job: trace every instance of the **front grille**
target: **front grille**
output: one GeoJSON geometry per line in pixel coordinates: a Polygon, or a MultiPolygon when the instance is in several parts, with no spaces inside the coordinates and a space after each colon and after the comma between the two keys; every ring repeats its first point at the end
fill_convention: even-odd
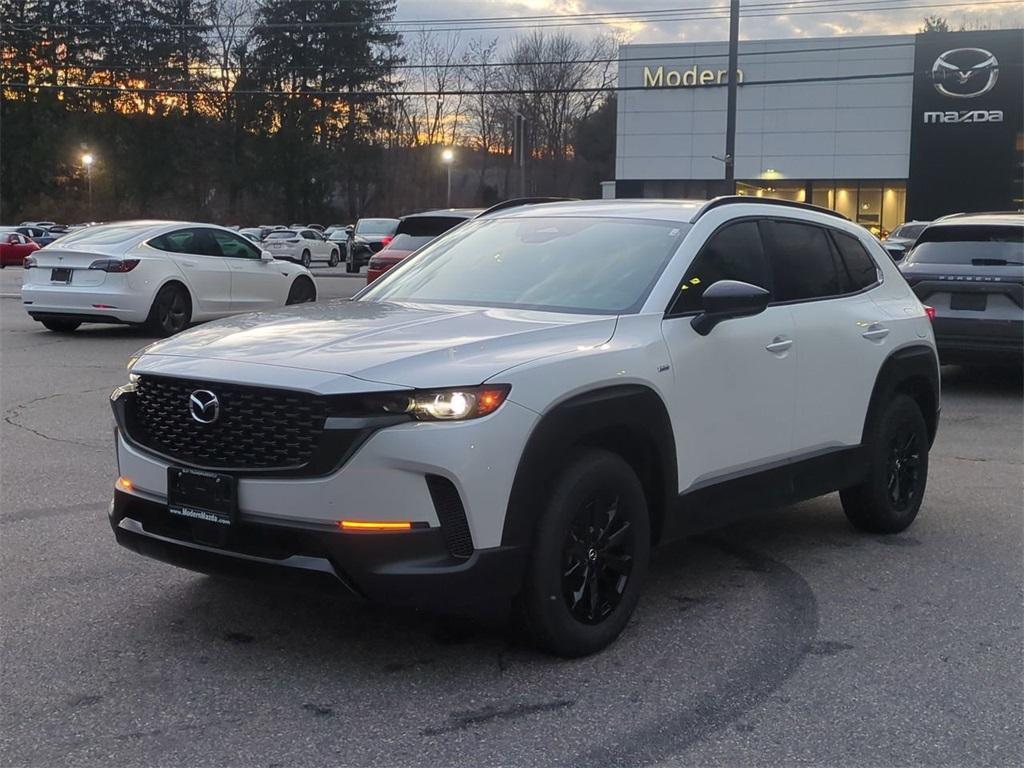
{"type": "Polygon", "coordinates": [[[302,467],[311,461],[322,437],[327,408],[324,398],[296,391],[213,383],[146,375],[138,380],[129,426],[130,437],[140,445],[189,465],[217,469],[260,470],[302,467]],[[219,417],[211,424],[198,423],[190,412],[190,396],[197,390],[209,390],[219,399],[219,417]]]}
{"type": "Polygon", "coordinates": [[[473,554],[473,546],[471,534],[462,501],[457,489],[451,481],[441,476],[427,474],[426,480],[431,498],[435,508],[446,545],[453,556],[467,558],[473,554]]]}

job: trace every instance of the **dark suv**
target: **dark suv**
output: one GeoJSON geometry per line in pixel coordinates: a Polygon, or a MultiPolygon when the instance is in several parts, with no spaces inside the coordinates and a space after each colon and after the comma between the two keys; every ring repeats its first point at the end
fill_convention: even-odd
{"type": "Polygon", "coordinates": [[[941,360],[945,363],[971,363],[975,362],[1020,365],[1024,348],[1024,213],[990,213],[951,216],[938,220],[923,231],[910,253],[900,265],[900,269],[920,300],[935,309],[934,331],[941,360]]]}

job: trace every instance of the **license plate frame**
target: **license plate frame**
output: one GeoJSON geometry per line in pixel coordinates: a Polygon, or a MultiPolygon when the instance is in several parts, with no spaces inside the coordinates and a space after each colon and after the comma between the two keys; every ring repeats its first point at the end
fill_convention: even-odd
{"type": "Polygon", "coordinates": [[[65,267],[60,267],[51,269],[50,280],[55,283],[70,284],[72,280],[73,270],[65,267]]]}
{"type": "Polygon", "coordinates": [[[965,292],[952,293],[950,297],[950,309],[958,311],[985,311],[987,307],[987,294],[983,293],[965,292]]]}
{"type": "Polygon", "coordinates": [[[167,489],[168,511],[171,515],[195,522],[227,527],[235,523],[238,510],[238,487],[237,478],[226,474],[188,468],[169,467],[167,471],[167,489]]]}

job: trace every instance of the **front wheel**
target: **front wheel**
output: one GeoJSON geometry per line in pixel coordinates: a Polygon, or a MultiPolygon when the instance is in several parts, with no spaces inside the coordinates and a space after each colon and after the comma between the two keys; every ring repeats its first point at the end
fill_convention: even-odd
{"type": "Polygon", "coordinates": [[[524,588],[519,598],[528,629],[540,646],[559,656],[578,657],[599,651],[614,641],[626,625],[636,605],[648,565],[651,545],[648,511],[643,489],[632,467],[618,455],[602,450],[585,450],[572,456],[555,480],[549,500],[538,524],[524,588]]]}
{"type": "Polygon", "coordinates": [[[82,323],[72,320],[56,319],[42,320],[43,326],[52,332],[61,333],[70,333],[75,331],[82,323]]]}
{"type": "Polygon", "coordinates": [[[304,267],[308,268],[311,263],[311,255],[308,250],[304,250],[301,255],[300,262],[304,267]]]}
{"type": "Polygon", "coordinates": [[[356,258],[355,254],[350,251],[347,255],[346,260],[346,273],[352,274],[354,273],[358,273],[359,269],[356,258]]]}
{"type": "Polygon", "coordinates": [[[286,303],[288,305],[292,305],[316,301],[316,291],[312,281],[304,277],[300,277],[295,280],[290,288],[286,303]]]}
{"type": "Polygon", "coordinates": [[[183,286],[171,284],[161,288],[154,300],[146,324],[151,331],[158,336],[165,337],[173,335],[187,328],[191,320],[192,309],[189,294],[183,286]]]}
{"type": "Polygon", "coordinates": [[[840,495],[844,511],[853,526],[866,532],[888,534],[901,532],[911,525],[918,513],[923,499],[927,480],[929,441],[927,426],[918,404],[909,396],[900,394],[894,397],[872,422],[865,444],[869,468],[867,478],[858,486],[842,491],[840,495]]]}

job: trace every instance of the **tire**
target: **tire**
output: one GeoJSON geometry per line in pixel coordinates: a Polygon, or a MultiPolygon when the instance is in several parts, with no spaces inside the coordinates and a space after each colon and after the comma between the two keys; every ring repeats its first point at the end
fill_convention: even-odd
{"type": "Polygon", "coordinates": [[[183,286],[175,284],[168,284],[161,288],[155,298],[145,325],[151,332],[161,337],[171,336],[187,328],[191,321],[192,311],[191,299],[187,291],[183,286]]]}
{"type": "Polygon", "coordinates": [[[301,265],[308,269],[312,261],[310,252],[308,250],[304,250],[301,255],[300,260],[301,265]]]}
{"type": "Polygon", "coordinates": [[[346,266],[346,273],[350,274],[359,273],[359,268],[357,264],[355,255],[353,253],[349,252],[346,257],[345,268],[346,266]]]}
{"type": "Polygon", "coordinates": [[[637,603],[647,569],[651,549],[649,517],[643,488],[629,464],[613,453],[594,449],[573,454],[554,482],[548,502],[535,531],[533,546],[519,603],[528,632],[542,649],[562,657],[579,657],[599,651],[614,641],[625,627],[637,603]]]}
{"type": "Polygon", "coordinates": [[[913,523],[921,506],[927,481],[929,437],[926,423],[917,403],[907,395],[898,394],[873,418],[865,445],[869,466],[867,479],[858,486],[842,491],[840,495],[844,511],[852,525],[858,529],[870,533],[891,534],[903,531],[913,523]]]}
{"type": "Polygon", "coordinates": [[[339,264],[340,260],[340,256],[338,250],[332,250],[328,262],[328,267],[335,267],[339,264]]]}
{"type": "Polygon", "coordinates": [[[81,322],[72,320],[51,319],[41,321],[43,326],[50,331],[58,333],[70,333],[75,331],[81,324],[81,322]]]}
{"type": "Polygon", "coordinates": [[[291,305],[312,302],[316,301],[316,290],[312,281],[305,277],[300,277],[295,279],[290,288],[286,303],[287,305],[291,305]]]}

